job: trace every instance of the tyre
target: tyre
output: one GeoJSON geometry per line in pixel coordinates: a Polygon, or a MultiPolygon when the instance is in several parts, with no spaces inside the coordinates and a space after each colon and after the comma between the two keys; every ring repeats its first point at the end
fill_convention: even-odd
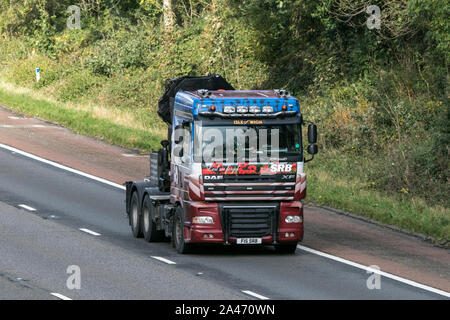
{"type": "Polygon", "coordinates": [[[164,230],[157,230],[155,221],[153,219],[156,208],[152,203],[148,195],[146,195],[143,202],[141,215],[142,217],[142,227],[143,235],[144,239],[148,242],[157,242],[165,240],[164,230]]]}
{"type": "Polygon", "coordinates": [[[181,254],[185,254],[190,252],[192,248],[192,245],[185,242],[184,237],[184,227],[183,210],[180,205],[176,209],[174,220],[173,227],[172,237],[174,246],[176,248],[177,252],[181,254]]]}
{"type": "Polygon", "coordinates": [[[139,213],[138,197],[137,192],[133,192],[131,200],[130,213],[130,223],[132,232],[134,237],[137,238],[141,238],[143,235],[141,228],[141,216],[139,213]]]}
{"type": "Polygon", "coordinates": [[[277,253],[286,254],[294,254],[296,250],[297,246],[297,243],[291,243],[287,244],[279,244],[275,245],[275,250],[277,253]]]}

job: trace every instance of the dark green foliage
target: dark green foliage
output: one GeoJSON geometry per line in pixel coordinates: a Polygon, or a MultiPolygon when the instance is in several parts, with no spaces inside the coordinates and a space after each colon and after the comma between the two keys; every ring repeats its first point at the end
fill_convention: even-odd
{"type": "Polygon", "coordinates": [[[448,206],[449,152],[448,67],[450,56],[449,2],[445,0],[394,0],[390,1],[340,0],[184,0],[172,1],[177,26],[170,32],[165,31],[162,22],[162,6],[160,0],[112,0],[108,1],[90,0],[69,1],[45,0],[0,0],[0,30],[4,44],[15,45],[17,50],[0,49],[0,61],[9,72],[6,78],[19,84],[55,92],[55,97],[64,100],[85,99],[114,107],[155,109],[165,79],[176,76],[221,73],[237,88],[286,88],[300,98],[305,116],[319,125],[321,153],[325,162],[329,154],[341,154],[339,177],[356,175],[367,182],[369,186],[401,197],[418,196],[432,203],[448,206]],[[82,30],[67,30],[65,26],[68,15],[65,10],[70,4],[78,4],[82,9],[82,30]],[[368,16],[364,9],[370,4],[378,4],[382,11],[381,30],[369,30],[365,24],[368,16]],[[42,65],[42,83],[33,84],[32,71],[37,64],[42,65]]]}

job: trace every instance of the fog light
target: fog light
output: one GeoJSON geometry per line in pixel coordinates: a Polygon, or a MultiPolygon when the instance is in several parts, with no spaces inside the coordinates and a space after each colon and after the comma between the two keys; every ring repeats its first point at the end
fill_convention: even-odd
{"type": "Polygon", "coordinates": [[[273,111],[273,107],[271,106],[263,106],[262,111],[264,113],[272,113],[273,111]]]}
{"type": "Polygon", "coordinates": [[[290,233],[290,237],[294,237],[294,233],[290,233]]]}
{"type": "Polygon", "coordinates": [[[288,223],[300,223],[301,221],[301,217],[299,216],[288,216],[285,218],[285,222],[288,223]]]}
{"type": "Polygon", "coordinates": [[[192,221],[196,224],[212,224],[213,222],[213,218],[209,216],[195,216],[192,221]]]}
{"type": "Polygon", "coordinates": [[[289,237],[289,233],[285,233],[285,237],[289,237]]]}
{"type": "Polygon", "coordinates": [[[209,238],[213,238],[214,237],[213,234],[209,234],[209,238]]]}

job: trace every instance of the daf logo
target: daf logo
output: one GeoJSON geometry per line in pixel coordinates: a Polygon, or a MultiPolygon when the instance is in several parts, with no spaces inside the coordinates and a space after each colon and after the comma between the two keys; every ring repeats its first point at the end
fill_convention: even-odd
{"type": "Polygon", "coordinates": [[[294,175],[283,175],[282,177],[282,181],[283,180],[293,179],[294,177],[294,175]]]}
{"type": "Polygon", "coordinates": [[[217,176],[211,176],[205,175],[204,178],[204,180],[223,180],[223,176],[217,175],[219,176],[215,175],[217,176]]]}

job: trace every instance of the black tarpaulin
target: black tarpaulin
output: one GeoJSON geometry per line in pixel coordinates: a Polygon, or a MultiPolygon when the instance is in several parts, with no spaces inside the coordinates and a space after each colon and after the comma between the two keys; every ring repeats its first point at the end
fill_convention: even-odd
{"type": "Polygon", "coordinates": [[[197,77],[188,76],[171,79],[166,80],[164,93],[158,103],[158,114],[164,121],[170,125],[172,123],[172,119],[174,104],[174,100],[175,96],[178,91],[193,91],[201,89],[213,90],[217,90],[221,89],[226,90],[235,90],[221,75],[210,75],[197,77]]]}

